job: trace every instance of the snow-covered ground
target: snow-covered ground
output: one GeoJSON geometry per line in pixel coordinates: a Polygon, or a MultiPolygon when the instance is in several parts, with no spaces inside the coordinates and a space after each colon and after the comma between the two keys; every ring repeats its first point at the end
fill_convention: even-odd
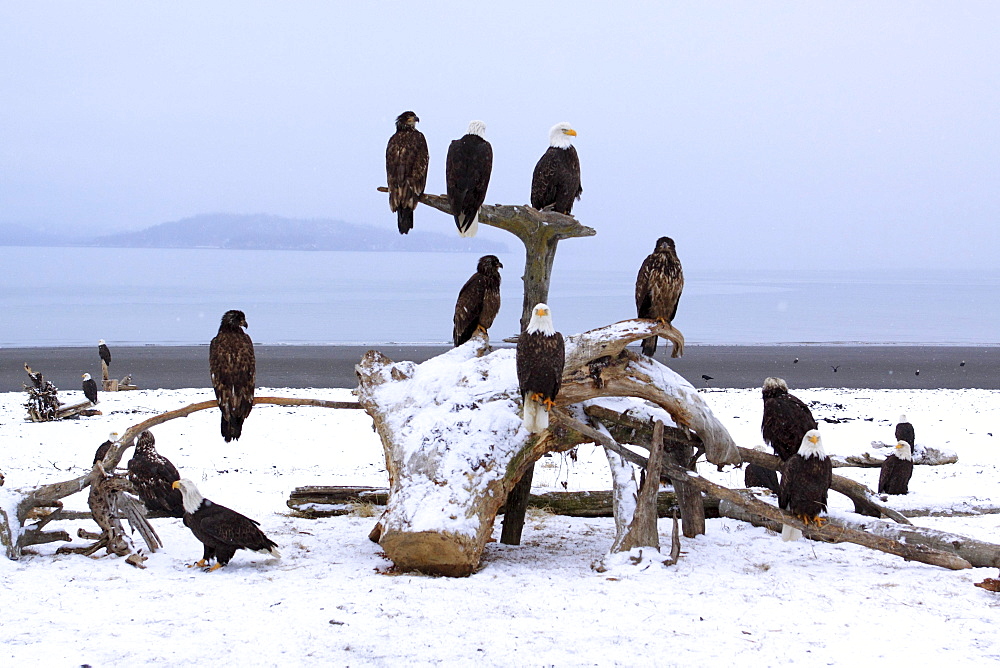
{"type": "MultiPolygon", "coordinates": [[[[185,566],[201,557],[201,546],[179,520],[154,520],[165,545],[139,571],[118,558],[53,555],[59,543],[36,547],[18,563],[0,559],[3,602],[0,626],[0,664],[15,665],[560,665],[769,665],[789,663],[871,665],[875,662],[962,665],[1000,659],[1000,596],[973,586],[997,569],[944,570],[846,544],[783,543],[776,534],[732,520],[708,520],[708,534],[684,543],[677,566],[593,571],[613,539],[612,519],[573,519],[531,511],[521,547],[489,544],[480,571],[464,580],[395,573],[367,535],[376,518],[357,515],[316,520],[290,517],[285,502],[293,487],[316,484],[387,485],[382,450],[369,418],[362,411],[258,406],[248,419],[242,440],[227,445],[220,437],[217,411],[205,411],[153,428],[157,447],[210,498],[259,520],[284,556],[279,560],[241,550],[227,568],[209,574],[185,566]]],[[[1000,391],[796,390],[792,391],[813,406],[828,452],[844,455],[872,450],[871,441],[891,442],[896,418],[904,412],[916,428],[918,443],[956,451],[958,465],[916,468],[909,497],[889,500],[894,507],[952,507],[963,501],[1000,502],[997,449],[1000,445],[1000,391]]],[[[68,479],[86,471],[97,446],[108,436],[155,414],[211,398],[209,390],[102,393],[102,416],[45,424],[24,423],[23,393],[0,394],[0,471],[7,475],[4,490],[68,479]]],[[[575,463],[562,454],[542,459],[535,472],[536,490],[608,489],[610,476],[603,452],[583,446],[575,463]]],[[[712,390],[702,394],[741,446],[761,444],[759,390],[712,390]]],[[[1000,516],[916,518],[916,523],[1000,543],[1000,516]]],[[[349,391],[337,389],[291,390],[261,388],[257,394],[349,400],[349,391]]],[[[701,471],[723,485],[742,486],[742,470],[717,471],[706,465],[701,471]]],[[[838,469],[874,488],[878,469],[838,469]]],[[[85,493],[67,499],[67,507],[86,509],[85,493]]],[[[64,523],[67,531],[96,526],[84,521],[64,523]]],[[[834,507],[849,510],[848,500],[832,494],[834,507]]],[[[661,520],[662,541],[669,543],[670,522],[661,520]]]]}

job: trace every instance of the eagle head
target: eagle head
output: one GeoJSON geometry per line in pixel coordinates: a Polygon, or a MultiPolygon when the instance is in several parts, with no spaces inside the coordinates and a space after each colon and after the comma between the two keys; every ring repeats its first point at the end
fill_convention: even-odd
{"type": "Polygon", "coordinates": [[[91,380],[91,375],[88,373],[84,373],[82,376],[83,380],[86,381],[87,381],[91,380]]]}
{"type": "Polygon", "coordinates": [[[562,122],[553,126],[550,130],[550,146],[565,149],[572,145],[572,137],[577,137],[577,133],[568,122],[562,122]]]}
{"type": "Polygon", "coordinates": [[[232,329],[247,328],[248,326],[244,313],[239,310],[229,310],[223,315],[221,323],[224,328],[232,329]]]}
{"type": "Polygon", "coordinates": [[[499,259],[494,255],[486,255],[479,259],[477,267],[477,273],[484,274],[492,273],[503,266],[499,259]]]}
{"type": "Polygon", "coordinates": [[[657,240],[654,252],[676,252],[674,239],[664,236],[657,240]]]}
{"type": "Polygon", "coordinates": [[[817,457],[821,459],[826,459],[826,454],[822,444],[820,433],[817,429],[812,429],[806,433],[799,448],[798,453],[802,458],[817,457]]]}
{"type": "Polygon", "coordinates": [[[788,393],[788,388],[786,383],[783,379],[775,377],[769,377],[765,379],[762,387],[762,391],[765,398],[772,397],[788,393]]]}
{"type": "Polygon", "coordinates": [[[413,111],[405,111],[397,117],[395,122],[397,131],[401,131],[408,128],[415,128],[415,126],[420,120],[413,111]]]}
{"type": "Polygon", "coordinates": [[[182,501],[185,512],[191,514],[197,511],[204,500],[204,498],[191,480],[187,479],[180,479],[172,483],[171,488],[180,490],[182,497],[182,501]]]}
{"type": "Polygon", "coordinates": [[[485,122],[478,120],[474,120],[470,122],[468,129],[467,134],[475,135],[485,139],[486,126],[485,122]]]}
{"type": "Polygon", "coordinates": [[[99,345],[105,345],[106,343],[104,339],[99,339],[99,345]]]}
{"type": "Polygon", "coordinates": [[[894,453],[899,459],[911,461],[912,459],[912,453],[910,444],[904,440],[898,440],[894,453]]]}
{"type": "Polygon", "coordinates": [[[155,443],[155,439],[150,431],[145,430],[139,434],[136,446],[136,449],[144,449],[154,447],[155,443]]]}
{"type": "Polygon", "coordinates": [[[539,332],[549,336],[553,335],[555,331],[551,316],[549,307],[544,303],[539,303],[532,309],[532,316],[527,327],[526,332],[531,333],[539,332]]]}

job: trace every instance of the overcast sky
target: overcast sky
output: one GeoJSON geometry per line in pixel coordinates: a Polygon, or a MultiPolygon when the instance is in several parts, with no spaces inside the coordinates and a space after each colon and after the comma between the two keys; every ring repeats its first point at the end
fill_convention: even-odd
{"type": "MultiPolygon", "coordinates": [[[[485,120],[495,156],[488,203],[527,203],[531,172],[556,121],[570,121],[577,130],[585,195],[574,212],[598,237],[564,242],[559,257],[638,264],[660,235],[674,236],[684,267],[920,267],[932,263],[955,268],[996,268],[999,236],[1000,4],[993,2],[791,2],[633,3],[237,2],[6,2],[0,5],[0,220],[95,230],[133,229],[207,212],[267,213],[296,217],[323,217],[395,228],[384,194],[384,150],[398,112],[413,109],[432,151],[428,191],[443,192],[445,150],[473,119],[485,120]]],[[[455,231],[451,219],[425,207],[416,212],[416,230],[455,231]]],[[[487,228],[480,234],[518,246],[506,233],[487,228]]]]}

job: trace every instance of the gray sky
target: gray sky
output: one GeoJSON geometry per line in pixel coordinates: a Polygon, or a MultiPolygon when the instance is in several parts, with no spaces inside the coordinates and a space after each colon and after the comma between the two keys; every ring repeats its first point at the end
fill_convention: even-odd
{"type": "MultiPolygon", "coordinates": [[[[384,183],[384,149],[398,112],[415,109],[432,150],[428,191],[443,192],[446,145],[476,119],[484,119],[495,156],[488,203],[525,203],[534,163],[546,147],[549,126],[565,120],[575,125],[585,192],[574,213],[599,236],[562,244],[559,259],[638,264],[661,234],[674,236],[684,267],[914,267],[995,268],[997,255],[1000,71],[1000,6],[994,2],[546,3],[531,1],[498,3],[372,2],[7,2],[0,5],[0,222],[29,222],[85,229],[129,230],[205,212],[268,213],[299,217],[325,217],[394,228],[395,220],[377,186],[384,183]]],[[[421,207],[414,230],[454,231],[449,217],[421,207]]],[[[512,237],[488,228],[480,234],[517,246],[512,237]]]]}

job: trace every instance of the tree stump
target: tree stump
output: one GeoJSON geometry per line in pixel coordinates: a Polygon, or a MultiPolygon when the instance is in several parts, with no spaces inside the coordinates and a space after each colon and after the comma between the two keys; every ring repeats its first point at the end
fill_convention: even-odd
{"type": "MultiPolygon", "coordinates": [[[[498,511],[526,470],[545,452],[563,451],[593,439],[555,419],[550,429],[534,436],[522,427],[514,349],[491,350],[485,335],[478,333],[467,343],[419,365],[409,362],[395,363],[376,351],[369,351],[358,366],[360,403],[372,417],[383,444],[390,481],[390,494],[386,510],[371,535],[399,569],[455,576],[465,576],[475,571],[498,511]]],[[[740,462],[738,448],[694,387],[659,363],[624,349],[627,344],[655,334],[669,336],[668,330],[655,321],[631,320],[567,338],[567,364],[556,406],[569,406],[583,418],[582,410],[571,405],[610,395],[642,412],[648,412],[647,400],[672,422],[690,428],[702,439],[709,460],[720,465],[740,462]],[[591,363],[597,358],[603,359],[596,371],[591,363]]]]}

